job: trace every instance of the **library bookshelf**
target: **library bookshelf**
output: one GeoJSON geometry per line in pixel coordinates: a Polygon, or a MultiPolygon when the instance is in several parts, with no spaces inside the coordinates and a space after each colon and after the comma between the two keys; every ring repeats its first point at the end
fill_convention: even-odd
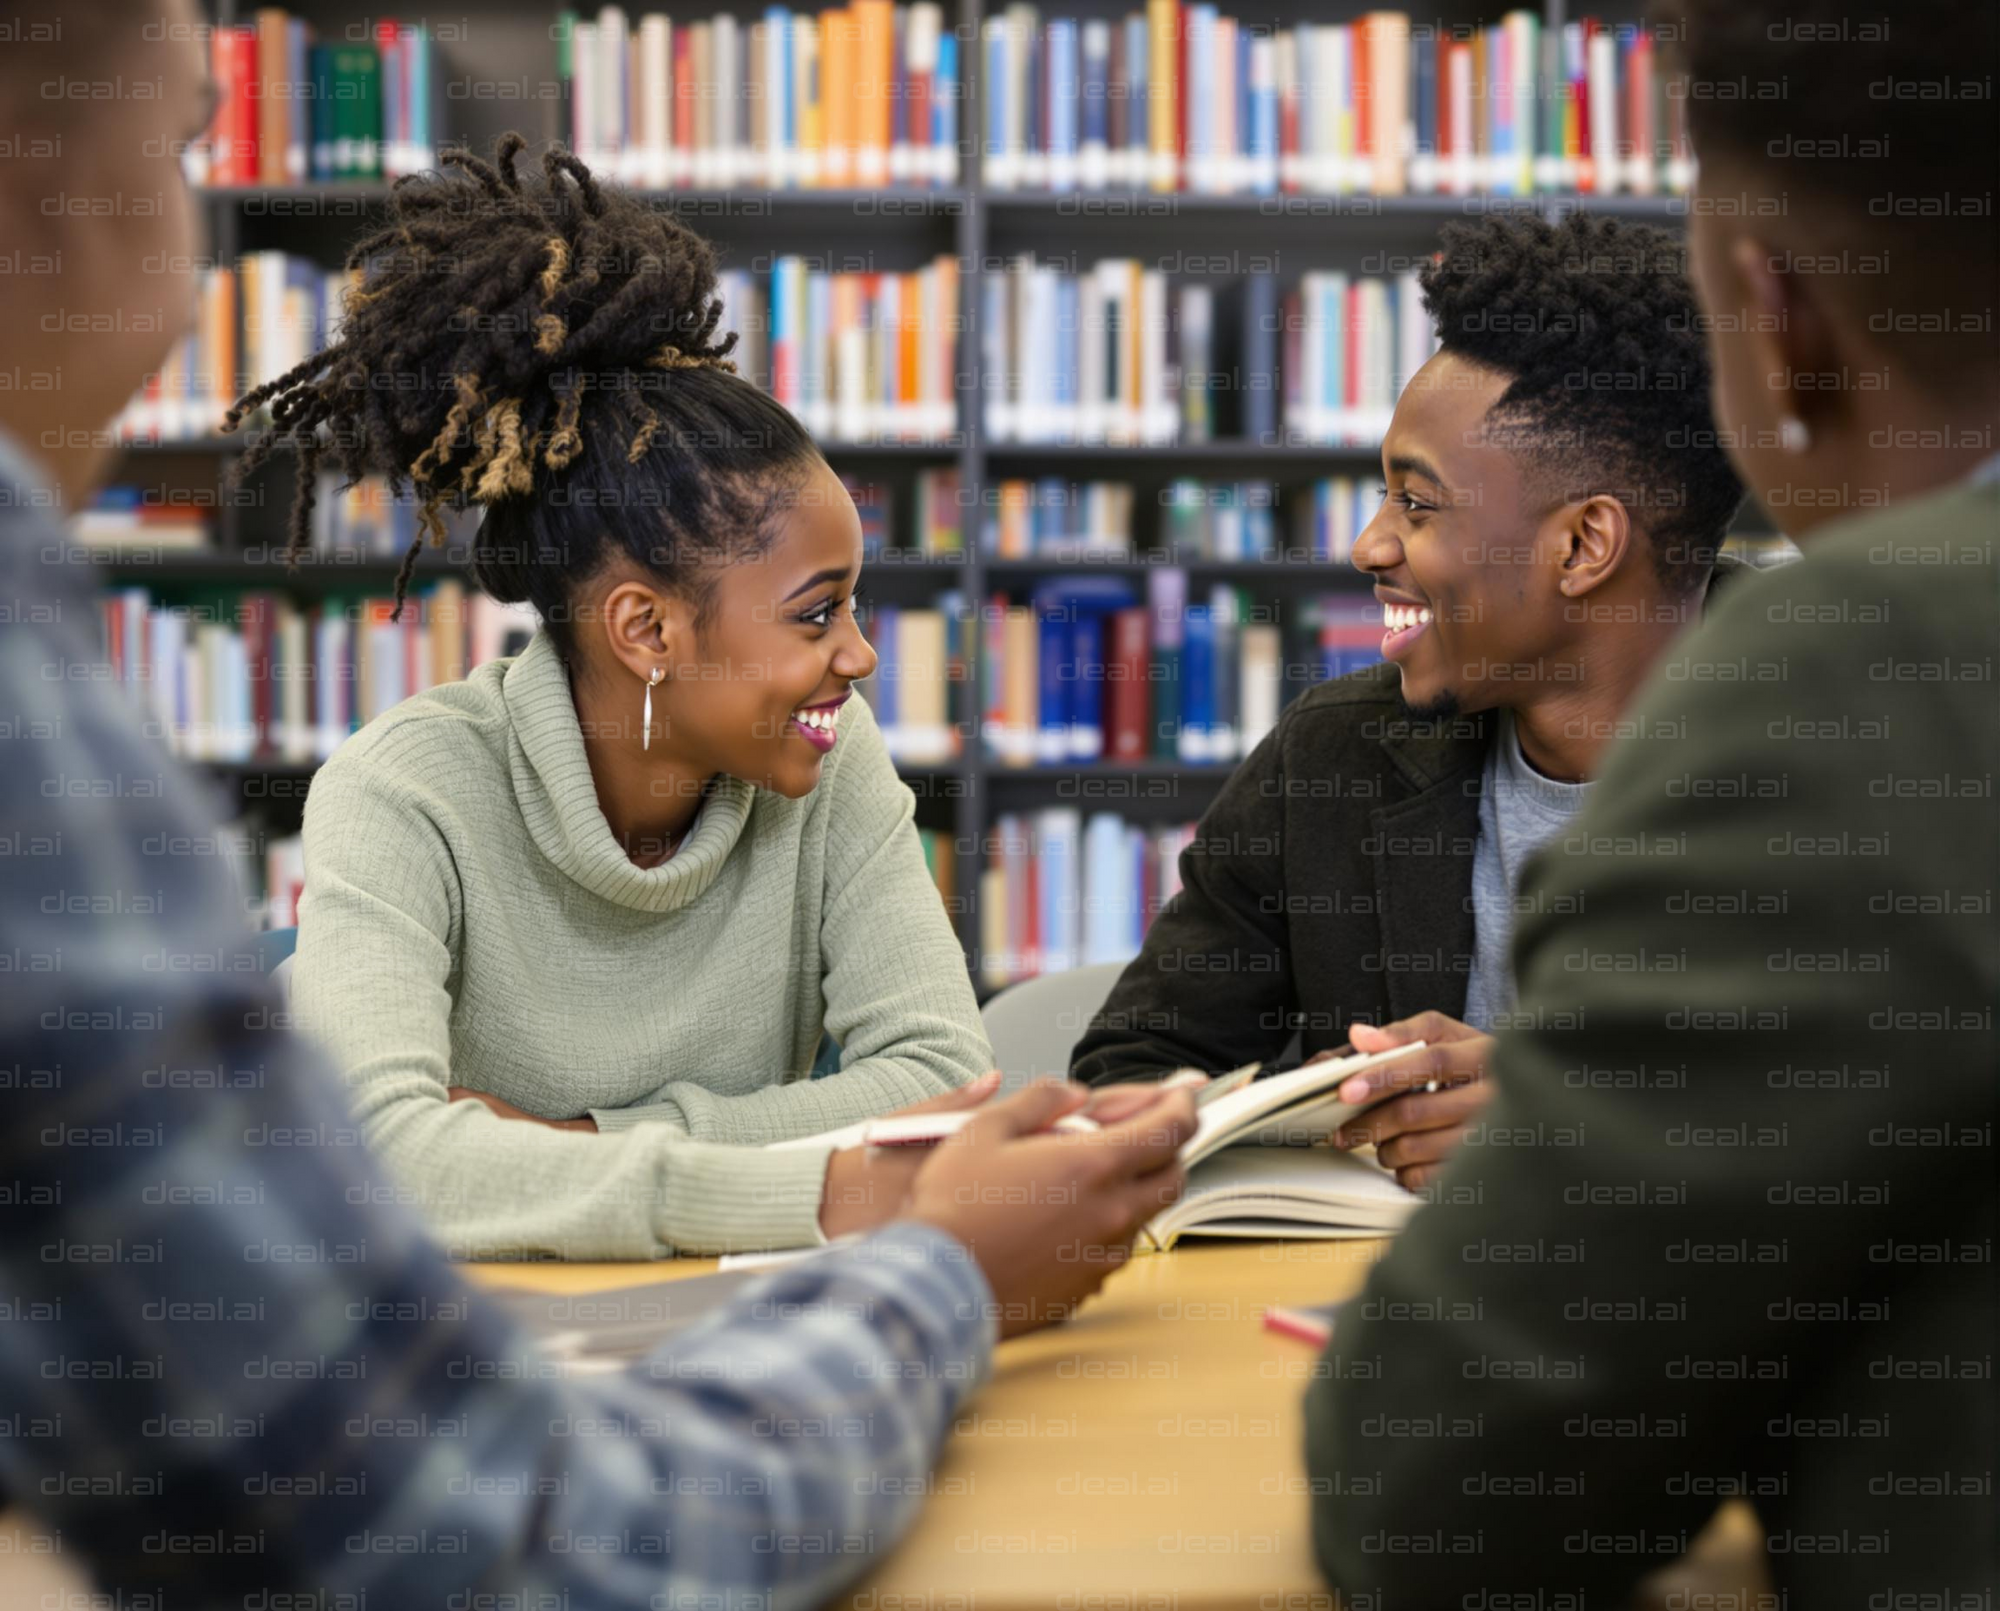
{"type": "MultiPolygon", "coordinates": [[[[1135,258],[1221,280],[1254,267],[1289,280],[1311,270],[1366,274],[1423,260],[1447,220],[1504,208],[1556,217],[1577,206],[1676,228],[1688,204],[1681,195],[1226,195],[1140,190],[1053,193],[991,188],[982,181],[982,26],[1005,9],[992,0],[956,0],[945,15],[960,44],[959,183],[907,189],[673,189],[642,192],[718,244],[724,265],[758,273],[778,254],[803,254],[834,269],[911,271],[945,253],[957,261],[956,428],[926,442],[821,440],[829,463],[889,487],[891,544],[906,541],[914,479],[925,470],[955,470],[964,513],[962,550],[942,557],[893,548],[866,567],[870,603],[923,607],[947,590],[973,606],[1073,574],[1127,577],[1141,589],[1163,562],[1158,539],[1163,490],[1178,477],[1269,482],[1282,518],[1288,495],[1322,476],[1375,477],[1374,448],[1304,444],[1280,434],[1146,445],[989,441],[979,331],[985,282],[1024,252],[1075,267],[1105,257],[1135,258]],[[1045,477],[1126,482],[1133,488],[1132,554],[1124,557],[996,557],[982,551],[980,517],[1000,480],[1045,477]]],[[[982,741],[982,682],[975,669],[948,689],[959,753],[936,763],[903,765],[920,821],[951,861],[948,902],[976,981],[984,977],[979,893],[995,823],[1004,815],[1058,805],[1114,811],[1141,827],[1197,819],[1232,767],[1156,756],[1134,761],[1001,763],[982,741]]],[[[106,586],[156,588],[164,598],[260,589],[301,600],[391,588],[396,558],[316,556],[289,573],[280,559],[291,466],[276,461],[231,496],[220,488],[243,440],[200,437],[126,444],[118,477],[213,503],[213,547],[110,554],[101,567],[106,586]]],[[[498,133],[517,128],[534,143],[568,138],[570,112],[556,66],[562,22],[542,5],[470,0],[437,44],[434,139],[487,150],[498,133]]],[[[389,186],[373,179],[202,187],[212,262],[228,266],[248,252],[284,250],[332,267],[380,211],[389,186]]],[[[1283,547],[1274,557],[1175,561],[1193,591],[1221,581],[1240,586],[1277,618],[1306,593],[1366,596],[1368,583],[1347,565],[1283,547]]],[[[295,833],[313,764],[256,760],[197,763],[265,833],[295,833]]],[[[347,0],[301,0],[295,10],[322,31],[368,27],[373,13],[347,0]]],[[[1246,22],[1350,22],[1365,8],[1280,2],[1271,18],[1241,5],[1246,22]]],[[[1115,19],[1140,6],[1085,0],[1042,7],[1043,16],[1115,19]]],[[[707,1],[656,6],[631,7],[702,18],[732,8],[747,30],[762,10],[707,1]]],[[[424,551],[415,582],[463,573],[463,548],[424,551]]],[[[1492,9],[1453,3],[1437,8],[1447,28],[1492,22],[1492,9]]],[[[210,17],[221,26],[255,17],[235,0],[217,0],[210,17]]],[[[1549,0],[1537,13],[1543,30],[1563,29],[1564,0],[1549,0]]]]}

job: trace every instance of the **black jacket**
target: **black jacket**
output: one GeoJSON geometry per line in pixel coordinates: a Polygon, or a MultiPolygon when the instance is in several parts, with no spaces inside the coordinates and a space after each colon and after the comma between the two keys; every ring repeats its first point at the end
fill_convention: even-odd
{"type": "Polygon", "coordinates": [[[1180,859],[1183,889],[1160,915],[1073,1055],[1073,1078],[1091,1084],[1158,1077],[1181,1065],[1220,1071],[1276,1056],[1298,1030],[1302,1057],[1343,1043],[1354,1020],[1382,1023],[1431,1009],[1462,1017],[1475,937],[1471,893],[1483,765],[1496,728],[1492,715],[1416,721],[1403,710],[1394,665],[1384,664],[1315,687],[1297,699],[1224,787],[1180,859]]]}

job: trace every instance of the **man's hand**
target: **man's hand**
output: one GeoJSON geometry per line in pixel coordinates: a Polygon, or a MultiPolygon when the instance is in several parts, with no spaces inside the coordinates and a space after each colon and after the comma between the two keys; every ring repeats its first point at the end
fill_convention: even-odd
{"type": "Polygon", "coordinates": [[[925,1156],[911,1192],[909,1216],[948,1232],[972,1251],[996,1295],[1000,1335],[1008,1337],[1063,1319],[1127,1259],[1139,1228],[1178,1197],[1185,1180],[1177,1154],[1196,1126],[1193,1094],[1185,1088],[1163,1092],[1134,1115],[1094,1133],[1048,1132],[1055,1120],[1084,1106],[1088,1095],[1081,1087],[1045,1079],[991,1108],[925,1156]]]}
{"type": "Polygon", "coordinates": [[[1356,1023],[1350,1031],[1350,1043],[1356,1053],[1372,1053],[1421,1040],[1426,1048],[1351,1077],[1337,1089],[1341,1102],[1377,1104],[1338,1129],[1333,1144],[1346,1149],[1373,1142],[1379,1160],[1407,1190],[1418,1191],[1429,1184],[1492,1096],[1485,1074],[1495,1039],[1438,1012],[1429,1012],[1381,1027],[1356,1023]]]}
{"type": "Polygon", "coordinates": [[[595,1120],[587,1115],[567,1120],[555,1120],[545,1119],[521,1109],[496,1096],[461,1086],[448,1086],[448,1099],[452,1102],[470,1101],[479,1103],[500,1118],[539,1124],[553,1129],[597,1133],[595,1120]]]}

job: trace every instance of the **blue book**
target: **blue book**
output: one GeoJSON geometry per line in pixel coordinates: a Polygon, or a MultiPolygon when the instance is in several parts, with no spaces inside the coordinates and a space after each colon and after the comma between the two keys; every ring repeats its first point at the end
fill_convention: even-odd
{"type": "Polygon", "coordinates": [[[1081,78],[1077,24],[1073,19],[1053,19],[1047,25],[1047,66],[1048,114],[1051,188],[1062,192],[1074,188],[1076,155],[1078,150],[1077,96],[1081,78]]]}
{"type": "Polygon", "coordinates": [[[1082,860],[1084,891],[1081,964],[1129,960],[1137,948],[1132,919],[1138,896],[1131,857],[1127,854],[1128,831],[1122,819],[1108,810],[1093,813],[1085,825],[1082,860]]]}
{"type": "Polygon", "coordinates": [[[873,627],[870,637],[879,657],[877,672],[868,680],[867,694],[885,745],[893,757],[900,745],[898,683],[900,670],[897,660],[896,629],[899,612],[895,607],[881,606],[874,611],[873,627]]]}
{"type": "Polygon", "coordinates": [[[1137,169],[1128,176],[1133,188],[1143,189],[1147,187],[1146,165],[1150,148],[1148,98],[1150,40],[1146,15],[1131,12],[1127,17],[1125,63],[1128,83],[1127,124],[1131,144],[1137,151],[1137,169]]]}
{"type": "Polygon", "coordinates": [[[1086,27],[1084,35],[1082,97],[1082,149],[1088,156],[1093,172],[1101,171],[1104,155],[1108,150],[1109,128],[1108,75],[1109,71],[1110,25],[1094,21],[1086,27]]]}
{"type": "Polygon", "coordinates": [[[1252,36],[1248,28],[1238,28],[1236,35],[1236,60],[1229,66],[1235,77],[1235,111],[1234,150],[1246,158],[1256,151],[1251,87],[1252,77],[1250,64],[1252,36]]]}
{"type": "Polygon", "coordinates": [[[1075,275],[1063,274],[1056,278],[1057,328],[1055,332],[1054,399],[1057,419],[1065,424],[1065,435],[1073,437],[1078,433],[1077,405],[1080,392],[1080,281],[1075,275]]]}
{"type": "Polygon", "coordinates": [[[1074,683],[1069,667],[1072,645],[1071,616],[1061,611],[1038,612],[1037,622],[1039,655],[1038,721],[1035,745],[1035,761],[1058,764],[1068,758],[1069,697],[1074,683]]]}
{"type": "Polygon", "coordinates": [[[1211,733],[1215,712],[1214,660],[1215,652],[1214,624],[1207,606],[1190,605],[1185,608],[1181,700],[1181,723],[1178,739],[1178,759],[1190,764],[1206,764],[1212,760],[1211,733]]]}
{"type": "Polygon", "coordinates": [[[1256,191],[1261,194],[1275,194],[1279,191],[1280,113],[1278,89],[1274,79],[1257,87],[1251,99],[1252,141],[1249,148],[1258,160],[1253,166],[1256,191]]]}
{"type": "Polygon", "coordinates": [[[1096,611],[1080,612],[1073,621],[1071,662],[1072,676],[1068,716],[1069,759],[1090,761],[1104,757],[1103,699],[1104,685],[1104,616],[1096,611]]]}
{"type": "Polygon", "coordinates": [[[1054,808],[1036,813],[1033,843],[1038,864],[1039,928],[1041,947],[1041,972],[1059,972],[1074,967],[1078,962],[1080,919],[1077,884],[1077,869],[1080,847],[1080,814],[1073,808],[1054,808]]]}
{"type": "MultiPolygon", "coordinates": [[[[776,82],[782,87],[776,95],[777,135],[780,151],[791,152],[796,148],[795,104],[791,89],[793,81],[792,45],[792,14],[784,5],[769,4],[765,12],[767,53],[777,59],[776,82]]],[[[775,189],[795,182],[795,176],[789,172],[767,175],[775,189]]],[[[628,140],[636,135],[637,107],[631,109],[631,125],[628,129],[628,140]]],[[[902,80],[899,75],[893,82],[900,84],[902,80]]]]}
{"type": "MultiPolygon", "coordinates": [[[[937,75],[931,102],[933,150],[940,153],[954,153],[957,142],[958,67],[957,60],[957,37],[947,28],[940,39],[937,75]]],[[[941,182],[952,182],[941,168],[934,176],[941,182]]],[[[988,80],[997,85],[1000,81],[988,80]]]]}
{"type": "Polygon", "coordinates": [[[1042,33],[1039,29],[1029,28],[1027,34],[1022,120],[1024,152],[1031,154],[1042,153],[1042,168],[1046,168],[1046,130],[1044,102],[1043,68],[1046,52],[1042,33]]]}
{"type": "Polygon", "coordinates": [[[1411,41],[1414,71],[1413,114],[1416,155],[1434,157],[1437,151],[1438,110],[1437,99],[1437,62],[1438,42],[1435,35],[1428,33],[1411,41]]]}
{"type": "MultiPolygon", "coordinates": [[[[986,151],[996,161],[1006,153],[1006,113],[1008,77],[1008,35],[1005,27],[989,27],[985,31],[984,61],[986,96],[986,151]]],[[[956,46],[951,34],[948,30],[942,42],[944,46],[956,46]]]]}

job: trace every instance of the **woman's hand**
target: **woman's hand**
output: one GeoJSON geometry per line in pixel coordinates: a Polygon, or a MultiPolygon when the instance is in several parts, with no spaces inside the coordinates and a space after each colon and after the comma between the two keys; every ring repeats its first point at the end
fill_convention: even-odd
{"type": "Polygon", "coordinates": [[[1372,1053],[1419,1041],[1427,1042],[1425,1050],[1384,1063],[1344,1082],[1336,1093],[1344,1103],[1377,1103],[1341,1126],[1333,1142],[1344,1149],[1374,1143],[1378,1159],[1407,1190],[1417,1191],[1430,1184],[1493,1094],[1485,1073],[1495,1039],[1438,1012],[1428,1012],[1385,1026],[1354,1024],[1349,1039],[1355,1053],[1372,1053]]]}
{"type": "Polygon", "coordinates": [[[448,1086],[448,1097],[451,1102],[470,1101],[479,1103],[500,1118],[540,1124],[553,1129],[597,1133],[596,1121],[587,1115],[570,1120],[548,1120],[527,1112],[496,1096],[461,1086],[448,1086]]]}
{"type": "MultiPolygon", "coordinates": [[[[828,1239],[876,1228],[901,1215],[917,1172],[931,1149],[921,1146],[889,1148],[863,1147],[840,1149],[831,1155],[823,1186],[820,1228],[828,1239]]],[[[979,1108],[999,1087],[1002,1072],[995,1068],[966,1085],[893,1111],[888,1117],[931,1114],[979,1108]]]]}

